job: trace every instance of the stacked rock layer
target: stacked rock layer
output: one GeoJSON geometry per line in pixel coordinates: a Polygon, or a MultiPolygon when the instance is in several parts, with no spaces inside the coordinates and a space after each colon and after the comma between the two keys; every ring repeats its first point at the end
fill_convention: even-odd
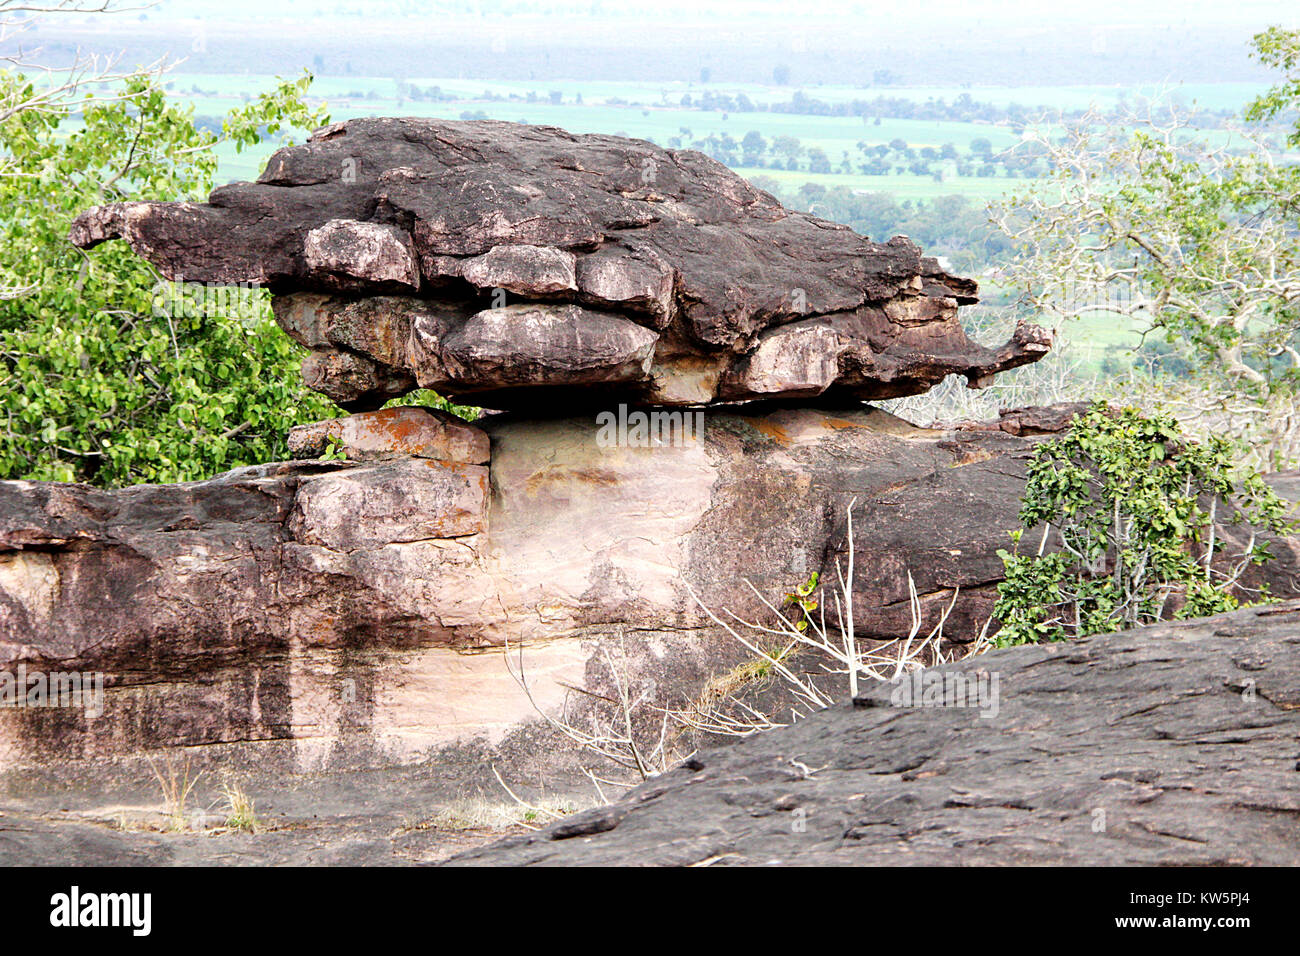
{"type": "Polygon", "coordinates": [[[495,408],[591,407],[615,398],[650,404],[695,406],[762,399],[874,399],[921,393],[952,373],[979,387],[997,373],[1041,358],[1050,343],[1044,331],[1025,325],[997,350],[973,343],[960,326],[957,307],[977,301],[977,283],[950,275],[904,236],[875,243],[846,228],[791,209],[696,151],[665,150],[646,142],[492,121],[460,122],[420,119],[359,119],[318,130],[305,145],[277,151],[258,181],[219,187],[206,204],[134,202],[96,207],[74,221],[71,240],[81,248],[122,237],[173,281],[268,286],[280,325],[311,351],[303,367],[307,383],[350,410],[368,410],[420,386],[495,408]]]}

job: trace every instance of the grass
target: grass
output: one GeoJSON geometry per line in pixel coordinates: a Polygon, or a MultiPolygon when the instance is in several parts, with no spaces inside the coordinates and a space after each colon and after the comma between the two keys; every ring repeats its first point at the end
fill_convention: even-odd
{"type": "Polygon", "coordinates": [[[160,787],[163,799],[164,810],[170,831],[181,832],[187,829],[186,809],[187,801],[203,774],[202,770],[191,776],[190,760],[187,755],[183,764],[177,767],[170,752],[164,756],[161,770],[151,756],[147,760],[160,787]]]}
{"type": "Polygon", "coordinates": [[[222,785],[221,792],[225,802],[226,818],[226,826],[231,829],[256,834],[258,826],[254,801],[236,784],[227,782],[222,785]]]}
{"type": "Polygon", "coordinates": [[[776,181],[784,193],[795,191],[807,181],[829,187],[842,186],[861,191],[886,193],[899,199],[932,199],[938,196],[959,195],[981,202],[1000,198],[1024,183],[1022,179],[961,177],[951,177],[937,183],[932,177],[907,174],[899,175],[870,176],[855,174],[817,174],[800,171],[739,167],[735,171],[748,179],[766,177],[776,181]]]}
{"type": "Polygon", "coordinates": [[[517,803],[493,802],[481,799],[462,798],[441,807],[428,816],[407,826],[407,830],[475,831],[512,829],[518,827],[535,827],[557,816],[567,816],[595,803],[580,805],[573,801],[543,801],[526,808],[517,803]]]}

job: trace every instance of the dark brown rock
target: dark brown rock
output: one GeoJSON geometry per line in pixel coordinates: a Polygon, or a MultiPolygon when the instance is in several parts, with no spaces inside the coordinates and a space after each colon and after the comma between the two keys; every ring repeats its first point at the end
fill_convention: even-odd
{"type": "Polygon", "coordinates": [[[451,860],[456,865],[1020,865],[1296,865],[1300,860],[1293,824],[1300,807],[1296,742],[1300,729],[1300,601],[1064,643],[996,651],[924,672],[930,678],[985,680],[986,697],[939,692],[929,707],[910,689],[886,683],[865,691],[857,707],[845,702],[784,728],[697,755],[693,764],[654,778],[613,804],[451,860]]]}
{"type": "Polygon", "coordinates": [[[277,318],[318,353],[304,370],[308,383],[348,408],[366,409],[420,381],[493,407],[538,410],[548,403],[600,407],[614,399],[671,405],[824,395],[868,399],[917,394],[953,373],[981,386],[997,373],[1039,359],[1051,343],[1043,331],[1025,326],[999,350],[972,344],[960,326],[957,307],[977,300],[977,283],[949,275],[905,237],[875,243],[841,226],[790,210],[708,157],[610,136],[575,136],[551,127],[412,119],[357,119],[317,132],[307,144],[276,152],[257,183],[234,184],[214,191],[208,203],[121,203],[89,210],[74,221],[70,239],[84,248],[121,236],[169,277],[202,282],[263,284],[277,293],[277,318]],[[338,298],[309,297],[315,320],[305,327],[299,295],[338,293],[338,298]],[[433,340],[457,343],[452,362],[428,344],[433,340]],[[416,334],[420,314],[436,317],[436,333],[416,334]],[[535,325],[544,320],[563,331],[538,337],[535,325]],[[409,292],[368,306],[367,297],[409,292]],[[529,371],[511,375],[519,359],[529,371]]]}
{"type": "MultiPolygon", "coordinates": [[[[1000,430],[1010,434],[1031,436],[1058,433],[1065,430],[1075,417],[1086,412],[1090,406],[1086,401],[1025,408],[1002,409],[997,419],[989,421],[966,421],[953,423],[948,426],[963,431],[983,431],[1000,430]]],[[[941,423],[935,423],[935,427],[941,427],[941,423]]]]}

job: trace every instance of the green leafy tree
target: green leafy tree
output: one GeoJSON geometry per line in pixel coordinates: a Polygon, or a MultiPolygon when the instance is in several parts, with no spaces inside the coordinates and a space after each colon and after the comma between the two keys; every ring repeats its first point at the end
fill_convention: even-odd
{"type": "MultiPolygon", "coordinates": [[[[1066,128],[1031,128],[1020,148],[1046,162],[1053,174],[993,211],[994,218],[1020,249],[1002,272],[1001,280],[1021,290],[1022,301],[1057,324],[1102,315],[1126,319],[1179,354],[1192,374],[1181,380],[1155,379],[1140,383],[1154,407],[1178,408],[1180,418],[1206,433],[1226,431],[1249,442],[1260,467],[1284,469],[1300,460],[1300,174],[1300,168],[1269,146],[1269,130],[1256,126],[1209,137],[1193,129],[1170,108],[1133,127],[1092,113],[1066,128]]],[[[1286,79],[1246,110],[1248,121],[1271,119],[1300,104],[1300,33],[1275,29],[1255,37],[1256,56],[1286,73],[1286,79]]],[[[1300,125],[1290,139],[1300,144],[1300,125]]]]}
{"type": "Polygon", "coordinates": [[[1286,527],[1285,506],[1255,472],[1238,478],[1234,444],[1217,435],[1202,443],[1188,442],[1171,416],[1148,417],[1131,408],[1116,412],[1098,402],[1062,437],[1039,444],[1032,455],[1020,519],[1024,528],[1013,533],[1016,552],[1000,551],[1005,570],[994,615],[1003,625],[995,641],[1001,646],[1067,639],[1171,619],[1199,617],[1238,607],[1243,571],[1271,557],[1252,532],[1248,543],[1232,552],[1217,528],[1242,523],[1253,529],[1280,531],[1286,527]],[[1031,553],[1020,553],[1024,529],[1043,529],[1031,553]]]}
{"type": "Polygon", "coordinates": [[[754,166],[760,163],[767,148],[767,143],[761,133],[751,130],[745,134],[741,141],[741,146],[744,164],[748,166],[754,166]]]}
{"type": "Polygon", "coordinates": [[[774,138],[771,143],[771,150],[775,153],[785,157],[788,164],[794,164],[805,149],[797,137],[787,135],[782,135],[774,138]]]}
{"type": "Polygon", "coordinates": [[[226,142],[241,151],[273,136],[321,126],[329,118],[303,101],[311,76],[284,81],[223,117],[220,134],[196,126],[192,110],[169,100],[156,73],[141,73],[121,80],[117,88],[85,97],[41,98],[34,81],[13,70],[0,73],[0,103],[40,103],[40,108],[15,109],[0,122],[0,287],[0,400],[4,412],[0,440],[0,477],[89,481],[101,486],[196,479],[236,466],[285,457],[285,433],[292,424],[338,414],[327,400],[305,389],[298,373],[302,351],[275,325],[262,290],[185,289],[172,296],[154,269],[122,243],[107,243],[85,254],[67,242],[69,223],[79,212],[99,203],[129,200],[200,200],[209,192],[217,165],[216,147],[226,142]]]}
{"type": "MultiPolygon", "coordinates": [[[[1245,117],[1248,121],[1259,122],[1274,119],[1282,114],[1295,113],[1300,103],[1300,30],[1288,30],[1278,27],[1272,27],[1254,37],[1255,57],[1268,66],[1283,74],[1283,79],[1247,107],[1245,117]]],[[[1293,128],[1288,137],[1288,145],[1300,149],[1300,121],[1293,120],[1293,128]]]]}

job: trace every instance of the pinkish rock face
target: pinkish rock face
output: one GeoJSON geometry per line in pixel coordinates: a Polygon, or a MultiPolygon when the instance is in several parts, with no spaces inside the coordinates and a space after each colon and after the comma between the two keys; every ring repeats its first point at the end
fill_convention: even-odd
{"type": "Polygon", "coordinates": [[[730,390],[738,395],[757,396],[789,394],[819,395],[829,387],[839,373],[838,360],[842,351],[840,338],[831,327],[821,323],[800,322],[781,327],[761,337],[758,346],[749,356],[743,368],[736,373],[730,390]]]}
{"type": "Polygon", "coordinates": [[[377,287],[392,285],[399,290],[418,290],[420,283],[419,267],[408,235],[394,227],[371,222],[336,219],[314,229],[307,234],[304,245],[304,261],[309,270],[345,285],[358,281],[369,283],[377,287]]]}
{"type": "Polygon", "coordinates": [[[436,389],[460,392],[473,387],[495,391],[501,387],[633,382],[646,380],[658,334],[623,318],[574,306],[519,305],[481,311],[448,334],[438,333],[436,352],[430,346],[434,339],[423,334],[421,321],[417,319],[412,332],[419,354],[414,363],[419,380],[436,389]]]}
{"type": "MultiPolygon", "coordinates": [[[[115,758],[160,747],[241,745],[307,770],[328,759],[384,763],[419,759],[433,748],[489,745],[542,761],[527,700],[509,678],[499,648],[523,642],[539,702],[559,709],[568,684],[594,681],[600,649],[627,646],[632,674],[688,701],[709,675],[731,668],[740,655],[733,640],[711,623],[690,594],[755,621],[766,612],[745,582],[776,601],[816,570],[826,576],[845,547],[844,507],[857,498],[855,615],[862,638],[905,638],[912,624],[907,578],[913,575],[927,632],[958,594],[944,631],[955,642],[976,637],[994,606],[1008,529],[1016,527],[1030,433],[1062,428],[1076,408],[1020,411],[988,430],[916,428],[877,410],[786,409],[746,415],[706,410],[703,431],[679,442],[603,441],[596,417],[534,419],[497,415],[480,423],[492,442],[491,469],[416,457],[350,462],[303,461],[244,469],[208,482],[105,490],[43,482],[0,482],[0,668],[102,671],[106,698],[102,716],[0,709],[0,771],[79,756],[115,758]]],[[[1277,560],[1250,588],[1267,582],[1278,597],[1300,593],[1300,540],[1271,541],[1277,560]]],[[[1223,528],[1229,551],[1243,543],[1249,529],[1223,528]]]]}
{"type": "Polygon", "coordinates": [[[452,464],[428,459],[408,459],[380,468],[360,468],[310,477],[301,482],[286,526],[293,541],[341,553],[434,539],[453,539],[481,533],[485,528],[489,472],[482,466],[452,464]]]}
{"type": "Polygon", "coordinates": [[[584,300],[600,306],[646,312],[651,316],[656,327],[662,327],[670,321],[674,312],[674,269],[653,250],[645,249],[639,255],[617,250],[598,252],[583,256],[579,264],[576,280],[584,300]]]}
{"type": "Polygon", "coordinates": [[[521,244],[497,246],[482,255],[459,262],[458,275],[480,289],[498,289],[527,296],[576,291],[575,258],[571,253],[560,249],[521,244]]]}
{"type": "Polygon", "coordinates": [[[557,129],[501,123],[403,119],[357,119],[322,130],[306,144],[275,153],[258,183],[235,184],[214,191],[211,204],[127,203],[90,209],[75,221],[70,237],[83,248],[120,236],[169,276],[217,283],[252,282],[273,288],[277,316],[290,334],[322,353],[306,367],[307,382],[350,410],[370,409],[417,382],[489,407],[528,411],[607,407],[612,402],[706,405],[755,399],[870,399],[920,393],[953,373],[974,384],[1043,356],[1050,339],[1028,327],[997,351],[970,342],[956,317],[959,305],[977,301],[977,283],[948,274],[903,236],[876,243],[849,229],[791,210],[703,155],[610,136],[574,136],[557,129]]]}
{"type": "Polygon", "coordinates": [[[407,406],[384,409],[293,427],[288,436],[289,451],[296,458],[317,458],[332,446],[350,460],[361,461],[413,456],[460,464],[487,464],[490,453],[490,440],[485,432],[441,410],[407,406]]]}

